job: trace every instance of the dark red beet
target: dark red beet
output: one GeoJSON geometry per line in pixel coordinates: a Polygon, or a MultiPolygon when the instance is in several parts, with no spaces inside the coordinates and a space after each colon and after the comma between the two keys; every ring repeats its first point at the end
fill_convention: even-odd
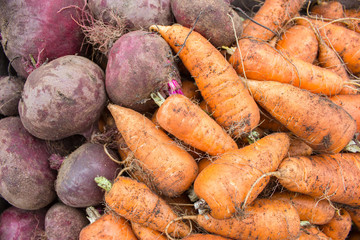
{"type": "Polygon", "coordinates": [[[167,83],[173,79],[180,83],[180,79],[178,70],[172,58],[171,50],[169,46],[163,38],[156,34],[143,31],[134,31],[124,35],[119,39],[115,43],[111,49],[108,56],[108,62],[106,70],[106,90],[111,101],[116,104],[131,108],[137,111],[142,112],[150,111],[157,106],[150,97],[150,94],[159,90],[168,90],[167,83]]]}
{"type": "Polygon", "coordinates": [[[45,218],[45,234],[48,240],[78,240],[81,229],[90,223],[87,219],[85,212],[76,208],[71,207],[59,202],[53,205],[47,212],[45,218]]]}
{"type": "Polygon", "coordinates": [[[12,206],[4,211],[0,216],[0,239],[5,240],[24,240],[41,239],[44,235],[44,224],[46,211],[45,209],[33,210],[23,210],[12,206]]]}
{"type": "Polygon", "coordinates": [[[26,78],[31,71],[43,63],[47,60],[52,60],[62,56],[79,53],[83,39],[83,35],[80,27],[72,18],[72,16],[76,18],[78,14],[77,10],[73,7],[59,11],[63,8],[72,5],[76,5],[81,7],[85,4],[83,0],[14,0],[10,1],[4,0],[0,0],[0,24],[2,39],[2,43],[5,53],[19,76],[26,78]],[[37,62],[36,67],[31,64],[30,54],[37,62]]]}
{"type": "MultiPolygon", "coordinates": [[[[100,176],[104,176],[109,179],[115,179],[119,165],[110,159],[106,154],[102,145],[91,143],[85,143],[66,158],[65,159],[60,167],[56,181],[55,188],[58,196],[63,203],[72,207],[84,207],[93,206],[99,204],[103,201],[104,191],[98,187],[94,180],[95,177],[100,176]]],[[[112,156],[116,156],[113,152],[109,150],[112,156]]]]}
{"type": "Polygon", "coordinates": [[[0,75],[0,114],[1,114],[5,116],[9,116],[18,115],[18,105],[24,85],[24,81],[21,78],[17,77],[11,77],[7,76],[1,77],[0,75]]]}
{"type": "Polygon", "coordinates": [[[27,132],[23,126],[19,117],[7,117],[0,120],[0,193],[4,199],[14,206],[22,209],[31,210],[41,209],[51,203],[55,199],[56,195],[54,189],[54,183],[56,176],[56,172],[50,169],[48,161],[49,155],[45,142],[34,137],[27,132]]]}
{"type": "Polygon", "coordinates": [[[154,24],[167,25],[172,24],[172,17],[170,5],[170,0],[88,0],[89,7],[95,16],[95,18],[100,19],[107,21],[109,20],[109,12],[112,11],[117,15],[125,18],[127,23],[127,27],[132,30],[148,29],[150,25],[154,24]]]}
{"type": "Polygon", "coordinates": [[[25,83],[22,98],[19,103],[19,114],[24,127],[33,135],[41,139],[48,140],[59,140],[77,134],[83,134],[89,130],[99,117],[105,106],[106,98],[106,94],[104,84],[104,72],[100,67],[88,59],[83,57],[72,55],[68,55],[54,60],[47,64],[36,69],[30,74],[25,83]]]}

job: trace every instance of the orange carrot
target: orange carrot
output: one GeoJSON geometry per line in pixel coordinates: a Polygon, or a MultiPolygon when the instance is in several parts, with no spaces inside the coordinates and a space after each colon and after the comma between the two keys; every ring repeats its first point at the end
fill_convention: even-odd
{"type": "Polygon", "coordinates": [[[107,179],[100,177],[96,177],[95,180],[98,184],[100,186],[106,190],[105,197],[105,202],[109,208],[121,216],[131,221],[164,233],[167,226],[169,224],[167,231],[170,235],[178,237],[184,237],[190,233],[189,227],[184,222],[175,222],[170,224],[170,222],[178,217],[176,214],[166,202],[153,192],[144,184],[127,177],[118,176],[112,185],[107,179]]]}
{"type": "Polygon", "coordinates": [[[115,120],[116,125],[127,145],[134,154],[135,158],[138,159],[141,167],[151,179],[158,191],[167,196],[174,196],[179,195],[188,189],[197,175],[198,171],[197,164],[190,154],[181,148],[162,131],[155,126],[150,120],[141,114],[133,110],[112,104],[108,104],[108,108],[115,120]]]}
{"type": "Polygon", "coordinates": [[[163,234],[158,231],[154,230],[150,228],[134,222],[131,222],[131,226],[133,231],[138,239],[139,240],[167,240],[167,238],[163,234]]]}
{"type": "Polygon", "coordinates": [[[195,101],[199,101],[201,99],[201,95],[199,90],[194,82],[190,80],[186,79],[184,80],[182,80],[182,82],[181,89],[183,93],[186,97],[195,101]]]}
{"type": "Polygon", "coordinates": [[[274,81],[291,84],[297,87],[308,90],[314,93],[319,93],[327,95],[334,95],[340,92],[343,87],[343,79],[339,76],[331,71],[293,57],[283,55],[276,50],[265,43],[249,39],[241,39],[238,43],[239,48],[237,48],[234,54],[230,57],[229,62],[233,65],[237,72],[248,79],[259,80],[274,81]]]}
{"type": "MultiPolygon", "coordinates": [[[[302,6],[305,1],[303,0],[266,0],[262,6],[257,12],[253,18],[257,22],[266,27],[276,32],[280,30],[285,23],[298,13],[302,6]]],[[[244,28],[241,37],[251,37],[261,39],[266,41],[271,39],[274,35],[274,33],[257,24],[253,22],[249,22],[244,28]]]]}
{"type": "Polygon", "coordinates": [[[335,208],[331,205],[329,201],[325,200],[319,200],[307,195],[291,192],[277,192],[272,195],[270,199],[275,199],[289,202],[293,206],[294,206],[298,213],[301,221],[307,221],[313,224],[321,225],[329,222],[334,216],[335,212],[335,208]]]}
{"type": "Polygon", "coordinates": [[[343,60],[349,70],[355,75],[360,74],[360,51],[358,51],[358,47],[360,44],[360,34],[344,27],[329,23],[318,20],[310,19],[307,21],[303,19],[296,19],[297,23],[302,25],[309,26],[309,21],[318,29],[321,36],[323,40],[337,52],[343,60]]]}
{"type": "Polygon", "coordinates": [[[286,156],[290,142],[289,137],[284,133],[275,133],[265,137],[250,145],[240,149],[227,152],[222,155],[216,160],[200,172],[194,183],[194,190],[197,196],[208,205],[211,211],[210,213],[214,218],[219,219],[229,218],[235,214],[237,210],[245,207],[247,203],[252,202],[265,187],[269,180],[269,178],[259,183],[251,192],[250,197],[246,197],[252,185],[256,180],[260,176],[264,173],[276,170],[281,160],[286,156]]]}
{"type": "Polygon", "coordinates": [[[312,64],[317,56],[318,50],[318,42],[316,36],[313,31],[308,28],[304,26],[299,25],[295,25],[286,30],[282,35],[280,40],[276,44],[276,49],[288,55],[302,60],[312,64]]]}
{"type": "Polygon", "coordinates": [[[162,36],[179,56],[183,63],[194,78],[202,96],[209,106],[211,110],[212,115],[219,124],[227,130],[231,132],[233,137],[239,137],[251,131],[259,122],[259,109],[242,82],[238,81],[238,77],[236,72],[220,52],[203,37],[198,33],[180,25],[164,26],[157,26],[150,26],[150,30],[159,32],[162,36]]]}
{"type": "Polygon", "coordinates": [[[337,95],[335,96],[330,98],[331,101],[340,106],[346,111],[355,119],[356,123],[356,132],[359,133],[360,133],[360,95],[337,95]]]}
{"type": "Polygon", "coordinates": [[[291,139],[288,154],[290,157],[295,156],[308,156],[312,155],[313,151],[313,149],[307,144],[302,140],[296,137],[293,136],[289,139],[291,139]]]}
{"type": "Polygon", "coordinates": [[[103,215],[92,223],[82,229],[79,236],[79,240],[111,240],[115,239],[132,240],[137,240],[137,239],[133,232],[129,223],[123,217],[117,216],[112,213],[108,213],[103,215]]]}
{"type": "Polygon", "coordinates": [[[198,162],[199,172],[199,173],[208,166],[215,160],[213,159],[208,158],[204,158],[202,159],[198,162]]]}
{"type": "Polygon", "coordinates": [[[196,218],[196,222],[204,229],[209,232],[233,239],[244,240],[242,239],[253,240],[264,240],[295,239],[299,235],[300,227],[300,221],[298,213],[292,205],[286,202],[278,200],[261,199],[257,199],[239,216],[221,220],[213,218],[209,215],[198,215],[196,218]]]}
{"type": "Polygon", "coordinates": [[[345,14],[343,6],[340,2],[336,1],[330,1],[328,2],[321,2],[313,6],[312,6],[310,10],[312,15],[316,15],[319,17],[321,17],[332,20],[333,19],[345,18],[345,14]]]}
{"type": "Polygon", "coordinates": [[[300,237],[296,240],[332,240],[322,232],[314,225],[308,224],[310,225],[302,226],[301,228],[300,237]]]}
{"type": "Polygon", "coordinates": [[[237,149],[237,146],[235,142],[225,131],[222,127],[200,108],[199,106],[183,95],[179,94],[170,95],[166,100],[157,101],[157,103],[160,107],[157,112],[156,118],[160,126],[168,132],[175,136],[177,138],[194,147],[211,155],[217,155],[222,154],[227,151],[237,149]]]}
{"type": "Polygon", "coordinates": [[[184,240],[230,240],[230,239],[215,235],[207,234],[193,234],[185,238],[182,239],[184,240]]]}
{"type": "Polygon", "coordinates": [[[360,228],[360,208],[358,207],[352,207],[346,206],[345,208],[348,213],[349,213],[352,220],[352,221],[359,230],[360,228]]]}
{"type": "Polygon", "coordinates": [[[267,130],[271,131],[272,132],[288,132],[289,130],[283,125],[269,114],[267,111],[260,107],[261,111],[259,127],[260,128],[266,131],[267,130]]]}
{"type": "Polygon", "coordinates": [[[346,204],[352,206],[360,206],[360,154],[356,153],[340,153],[338,154],[321,154],[308,157],[302,156],[287,158],[283,160],[278,169],[279,170],[273,174],[279,179],[280,184],[290,191],[302,193],[317,198],[327,199],[333,202],[346,204]]]}
{"type": "Polygon", "coordinates": [[[320,230],[329,237],[334,240],[345,240],[347,237],[351,229],[352,222],[350,214],[344,209],[339,209],[335,214],[332,220],[328,223],[324,225],[320,226],[320,230]]]}
{"type": "Polygon", "coordinates": [[[301,139],[316,151],[331,153],[338,153],[348,144],[355,134],[356,128],[355,120],[342,108],[338,106],[326,98],[320,96],[298,88],[288,84],[270,81],[261,81],[247,80],[247,84],[256,102],[267,111],[295,135],[301,139]]]}
{"type": "Polygon", "coordinates": [[[358,33],[360,33],[360,11],[356,9],[346,9],[344,10],[346,18],[351,18],[345,22],[348,28],[358,33]]]}

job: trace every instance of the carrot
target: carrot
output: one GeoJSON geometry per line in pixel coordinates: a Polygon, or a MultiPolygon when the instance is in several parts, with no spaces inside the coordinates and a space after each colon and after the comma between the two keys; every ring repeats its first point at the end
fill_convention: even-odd
{"type": "Polygon", "coordinates": [[[225,238],[220,236],[208,234],[193,234],[186,237],[182,239],[185,240],[230,240],[229,238],[225,238]]]}
{"type": "Polygon", "coordinates": [[[110,212],[103,215],[92,223],[82,229],[79,236],[79,240],[111,240],[116,239],[133,240],[137,240],[137,239],[133,232],[129,223],[123,217],[117,216],[110,212]]]}
{"type": "Polygon", "coordinates": [[[138,239],[139,240],[167,240],[167,239],[163,234],[158,231],[154,230],[150,228],[134,222],[131,222],[131,226],[133,231],[138,239]]]}
{"type": "Polygon", "coordinates": [[[275,49],[269,46],[265,43],[249,39],[240,39],[238,42],[239,49],[238,47],[235,52],[229,59],[230,62],[239,74],[249,79],[257,80],[274,81],[291,84],[297,87],[308,90],[314,93],[319,93],[327,95],[334,95],[340,92],[343,87],[343,81],[341,77],[331,71],[293,57],[284,55],[280,53],[275,49]]]}
{"type": "Polygon", "coordinates": [[[214,159],[208,158],[203,158],[198,162],[199,172],[199,173],[208,166],[214,161],[214,159]]]}
{"type": "Polygon", "coordinates": [[[340,106],[346,111],[355,119],[356,123],[356,133],[360,133],[360,95],[337,95],[332,97],[331,96],[330,100],[339,106],[340,106]]]}
{"type": "Polygon", "coordinates": [[[138,159],[141,167],[151,179],[158,191],[167,196],[174,196],[179,195],[188,189],[197,175],[198,169],[196,162],[191,155],[181,148],[162,131],[155,126],[150,120],[141,114],[131,109],[112,104],[108,104],[108,108],[115,120],[116,125],[127,145],[134,154],[135,158],[138,159]]]}
{"type": "Polygon", "coordinates": [[[313,224],[321,225],[329,222],[334,216],[335,212],[335,208],[331,205],[329,201],[325,200],[319,200],[307,195],[291,192],[277,192],[272,195],[270,199],[275,199],[289,202],[293,206],[294,206],[298,213],[301,221],[307,221],[313,224]]]}
{"type": "Polygon", "coordinates": [[[273,31],[270,31],[259,25],[253,22],[249,22],[244,28],[241,37],[251,37],[256,38],[267,41],[271,39],[275,35],[273,32],[279,31],[285,23],[298,13],[302,6],[305,1],[303,0],[266,0],[259,10],[257,12],[253,18],[255,21],[268,28],[273,31]]]}
{"type": "Polygon", "coordinates": [[[290,142],[289,137],[284,133],[275,133],[265,137],[250,145],[240,149],[229,151],[225,153],[199,173],[194,183],[194,190],[197,196],[209,206],[211,216],[217,219],[229,218],[235,214],[237,210],[245,207],[247,203],[252,202],[265,187],[269,179],[261,182],[252,190],[250,197],[247,198],[247,194],[255,180],[264,173],[276,170],[281,160],[286,156],[290,142]]]}
{"type": "Polygon", "coordinates": [[[302,60],[312,64],[317,56],[318,50],[318,42],[316,36],[313,31],[308,28],[304,26],[299,25],[295,25],[286,30],[282,35],[280,40],[276,44],[276,49],[288,55],[302,60]]]}
{"type": "Polygon", "coordinates": [[[203,37],[198,33],[180,25],[175,25],[169,26],[151,26],[150,30],[159,32],[162,36],[179,56],[183,63],[194,78],[202,96],[209,106],[211,110],[212,115],[218,123],[221,126],[231,133],[230,136],[239,137],[249,132],[259,123],[259,109],[243,83],[239,80],[236,72],[220,52],[203,37]]]}
{"type": "Polygon", "coordinates": [[[289,130],[283,125],[269,114],[267,111],[260,107],[261,110],[259,128],[260,128],[266,131],[277,132],[288,132],[289,130]]]}
{"type": "Polygon", "coordinates": [[[360,206],[360,154],[354,153],[340,153],[338,154],[323,154],[306,157],[304,156],[292,157],[284,159],[280,165],[277,172],[273,173],[279,180],[280,184],[290,191],[301,193],[317,198],[327,199],[333,202],[346,204],[352,206],[360,206]]]}
{"type": "Polygon", "coordinates": [[[346,211],[349,213],[352,221],[359,230],[360,228],[360,208],[356,207],[345,206],[346,211]]]}
{"type": "Polygon", "coordinates": [[[197,215],[196,222],[204,229],[208,232],[212,233],[233,239],[244,240],[242,239],[253,240],[264,240],[279,239],[286,240],[294,239],[298,236],[300,229],[300,221],[298,213],[292,205],[286,202],[278,200],[262,199],[257,199],[239,216],[221,220],[213,218],[209,215],[197,215]]]}
{"type": "MultiPolygon", "coordinates": [[[[151,191],[146,185],[130,178],[126,177],[118,176],[112,185],[107,179],[100,177],[96,177],[95,180],[98,184],[100,186],[106,190],[105,197],[105,202],[109,208],[121,216],[131,221],[164,233],[165,229],[170,222],[178,217],[168,204],[156,194],[151,191]]],[[[189,227],[184,222],[175,222],[168,226],[167,232],[173,236],[179,237],[184,237],[190,233],[189,227]]]]}
{"type": "Polygon", "coordinates": [[[301,25],[309,26],[309,21],[318,29],[321,36],[328,46],[331,46],[340,56],[343,60],[349,70],[355,75],[360,75],[360,51],[358,51],[358,47],[360,44],[360,34],[344,27],[329,23],[318,20],[310,19],[307,21],[303,19],[297,19],[296,22],[301,25]]]}
{"type": "Polygon", "coordinates": [[[344,209],[343,208],[338,211],[337,211],[334,216],[332,220],[328,223],[324,225],[320,226],[320,230],[329,237],[334,240],[345,240],[347,237],[351,229],[352,222],[350,214],[344,209]]]}
{"type": "Polygon", "coordinates": [[[344,10],[346,18],[350,18],[350,19],[346,21],[347,28],[348,28],[358,33],[360,33],[360,11],[356,9],[346,9],[344,10]]]}
{"type": "Polygon", "coordinates": [[[338,106],[326,98],[320,96],[298,88],[288,84],[270,81],[261,81],[247,80],[247,84],[255,100],[262,107],[294,134],[315,150],[321,152],[334,153],[338,153],[348,144],[355,134],[356,128],[355,120],[342,108],[338,106]]]}
{"type": "Polygon", "coordinates": [[[298,240],[332,240],[322,232],[314,225],[309,224],[311,225],[302,226],[301,228],[300,237],[299,236],[298,240]]]}
{"type": "Polygon", "coordinates": [[[201,96],[200,92],[195,83],[196,82],[190,81],[192,80],[184,79],[186,80],[182,80],[182,82],[181,89],[184,95],[188,98],[193,100],[194,101],[200,101],[201,97],[201,96]]]}
{"type": "Polygon", "coordinates": [[[295,156],[308,156],[312,155],[313,151],[313,149],[307,144],[302,140],[296,137],[292,136],[289,138],[291,139],[288,154],[290,157],[295,156]]]}
{"type": "Polygon", "coordinates": [[[321,17],[332,20],[335,19],[344,18],[345,16],[344,8],[342,4],[340,2],[336,1],[330,1],[328,2],[321,2],[313,6],[312,6],[310,10],[312,15],[316,15],[319,17],[321,17]]]}
{"type": "Polygon", "coordinates": [[[157,112],[156,117],[157,121],[161,127],[179,139],[192,146],[211,155],[220,155],[227,151],[237,149],[237,146],[235,142],[225,131],[221,126],[202,110],[199,106],[183,95],[179,94],[170,95],[166,100],[157,101],[157,103],[160,107],[157,112]]]}

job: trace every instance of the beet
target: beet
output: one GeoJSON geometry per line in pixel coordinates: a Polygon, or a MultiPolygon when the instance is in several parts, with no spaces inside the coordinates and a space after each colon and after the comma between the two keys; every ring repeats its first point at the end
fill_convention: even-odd
{"type": "Polygon", "coordinates": [[[24,127],[33,135],[41,139],[48,140],[59,140],[77,134],[83,134],[89,130],[99,117],[105,106],[106,100],[106,94],[104,84],[104,72],[100,67],[88,59],[83,57],[73,55],[69,55],[54,60],[47,64],[36,69],[30,74],[25,83],[22,98],[19,103],[19,114],[24,127]]]}
{"type": "Polygon", "coordinates": [[[0,77],[0,114],[4,115],[5,116],[9,116],[18,115],[18,105],[24,85],[24,81],[20,78],[19,77],[15,77],[3,76],[5,77],[0,77]]]}
{"type": "Polygon", "coordinates": [[[76,208],[71,207],[59,202],[53,205],[47,212],[45,218],[45,234],[48,240],[75,240],[79,239],[79,235],[82,228],[89,224],[89,221],[87,220],[85,212],[76,208]]]}
{"type": "Polygon", "coordinates": [[[5,210],[0,216],[0,239],[7,240],[24,240],[41,239],[44,235],[44,226],[46,210],[45,209],[33,210],[23,210],[12,206],[5,210]]]}
{"type": "Polygon", "coordinates": [[[34,210],[42,208],[48,205],[55,199],[56,195],[54,188],[54,183],[56,176],[56,172],[50,169],[48,159],[50,155],[47,151],[45,142],[34,137],[27,132],[23,126],[19,117],[7,117],[0,120],[0,195],[11,204],[16,207],[27,210],[34,210]]]}
{"type": "Polygon", "coordinates": [[[127,27],[132,30],[148,29],[150,25],[154,24],[167,25],[171,24],[173,22],[170,5],[170,0],[89,0],[88,3],[90,10],[94,13],[95,18],[104,20],[106,22],[110,20],[110,11],[114,12],[118,16],[125,18],[127,27]]]}
{"type": "Polygon", "coordinates": [[[206,38],[216,47],[229,46],[236,41],[232,22],[229,15],[233,18],[237,36],[240,36],[242,32],[242,20],[238,14],[234,11],[226,1],[222,0],[199,0],[195,1],[189,0],[171,0],[171,8],[177,22],[183,26],[192,28],[197,18],[199,18],[195,26],[194,30],[206,38]]]}
{"type": "Polygon", "coordinates": [[[76,5],[82,8],[84,4],[84,0],[14,0],[10,1],[4,0],[0,0],[0,24],[2,39],[2,43],[5,53],[19,76],[26,78],[31,71],[46,61],[50,61],[65,55],[75,54],[80,52],[82,42],[84,38],[80,27],[72,18],[79,14],[75,8],[72,7],[59,11],[63,8],[72,5],[76,5]],[[31,62],[30,54],[37,63],[35,67],[31,62]]]}
{"type": "Polygon", "coordinates": [[[163,38],[156,34],[143,31],[134,31],[124,35],[115,42],[109,53],[106,71],[106,90],[111,101],[116,104],[131,108],[140,112],[150,111],[157,106],[150,97],[151,93],[162,89],[167,90],[168,88],[167,84],[170,80],[174,79],[180,83],[180,78],[178,70],[172,58],[171,50],[169,46],[163,38]]]}
{"type": "MultiPolygon", "coordinates": [[[[99,204],[103,201],[104,191],[95,183],[94,178],[98,176],[104,176],[109,179],[115,179],[119,165],[110,159],[106,154],[102,145],[93,143],[85,143],[66,158],[65,159],[60,167],[56,181],[55,188],[59,199],[65,204],[72,207],[84,207],[93,206],[99,204]]],[[[110,149],[109,151],[112,156],[116,156],[110,149]]]]}

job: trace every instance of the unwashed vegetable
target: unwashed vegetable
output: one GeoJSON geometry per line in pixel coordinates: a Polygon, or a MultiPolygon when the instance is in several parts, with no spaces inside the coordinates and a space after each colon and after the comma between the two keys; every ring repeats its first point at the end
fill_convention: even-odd
{"type": "Polygon", "coordinates": [[[220,52],[203,37],[198,33],[180,25],[164,26],[152,25],[150,30],[159,32],[162,36],[179,56],[185,66],[194,78],[202,96],[211,109],[211,114],[220,125],[230,132],[230,135],[237,138],[249,133],[259,122],[260,115],[258,107],[250,95],[244,84],[239,80],[235,71],[220,52]]]}
{"type": "Polygon", "coordinates": [[[139,164],[149,177],[158,192],[166,196],[178,196],[188,189],[193,182],[198,173],[198,168],[196,163],[192,156],[179,146],[169,137],[146,117],[136,111],[113,104],[109,104],[108,108],[115,120],[116,125],[130,150],[134,153],[135,158],[139,160],[139,164]]]}
{"type": "MultiPolygon", "coordinates": [[[[85,143],[64,159],[57,176],[55,187],[56,193],[62,202],[69,206],[76,207],[87,207],[100,204],[102,202],[104,194],[93,180],[97,176],[101,175],[109,179],[115,179],[117,172],[120,167],[106,154],[102,145],[93,143],[85,143]]],[[[117,159],[117,158],[113,151],[109,150],[108,151],[111,157],[117,159]]]]}
{"type": "Polygon", "coordinates": [[[329,237],[334,240],[345,240],[348,236],[352,226],[352,222],[350,214],[344,209],[342,208],[337,211],[336,212],[333,218],[327,224],[320,226],[320,230],[329,237]]]}
{"type": "Polygon", "coordinates": [[[109,53],[106,71],[106,91],[111,101],[116,104],[142,112],[151,111],[157,106],[150,97],[150,93],[162,90],[167,92],[168,88],[167,84],[174,79],[179,83],[181,82],[178,70],[175,64],[171,53],[171,49],[165,41],[158,35],[138,30],[140,31],[133,31],[124,35],[115,42],[109,53]]]}
{"type": "Polygon", "coordinates": [[[262,81],[246,80],[247,84],[254,98],[258,104],[266,110],[276,119],[288,129],[316,151],[331,153],[338,153],[348,144],[353,137],[356,131],[356,122],[345,110],[332,102],[328,99],[318,95],[291,85],[272,81],[262,81]],[[331,115],[331,121],[328,120],[331,115]]]}
{"type": "Polygon", "coordinates": [[[18,114],[18,105],[24,85],[24,81],[21,78],[17,77],[11,77],[7,76],[1,77],[0,75],[0,114],[7,116],[19,115],[18,114]]]}
{"type": "Polygon", "coordinates": [[[50,168],[48,160],[49,156],[45,142],[34,137],[27,132],[23,126],[19,117],[7,117],[0,120],[0,195],[12,205],[18,208],[29,210],[34,210],[42,208],[48,205],[55,199],[56,195],[54,188],[54,182],[57,174],[50,168]]]}
{"type": "Polygon", "coordinates": [[[45,234],[48,240],[77,240],[79,237],[80,231],[89,223],[84,212],[82,210],[71,207],[59,202],[51,206],[47,211],[45,217],[45,234]]]}
{"type": "Polygon", "coordinates": [[[160,233],[160,232],[144,226],[140,224],[133,222],[131,222],[132,229],[134,233],[139,240],[167,240],[167,239],[164,234],[160,233]]]}
{"type": "Polygon", "coordinates": [[[3,212],[0,216],[0,239],[9,240],[18,240],[41,239],[44,235],[44,223],[45,219],[46,209],[32,210],[25,210],[21,209],[11,206],[3,212]]]}
{"type": "Polygon", "coordinates": [[[33,135],[41,139],[48,140],[57,140],[77,134],[81,134],[86,135],[86,133],[99,117],[105,106],[106,96],[104,84],[104,73],[100,67],[88,59],[78,56],[70,55],[55,59],[49,63],[34,70],[27,78],[19,105],[19,114],[24,127],[33,135]]]}
{"type": "Polygon", "coordinates": [[[240,36],[242,32],[242,20],[239,15],[234,11],[226,1],[220,0],[199,0],[195,1],[187,0],[171,0],[171,8],[177,23],[189,28],[194,26],[194,30],[210,41],[215,47],[228,46],[235,42],[236,36],[234,32],[234,28],[238,36],[240,36]]]}
{"type": "Polygon", "coordinates": [[[133,222],[138,223],[164,233],[167,226],[167,233],[175,237],[184,237],[190,233],[190,229],[184,222],[175,222],[170,224],[170,222],[178,217],[168,204],[162,199],[154,193],[144,184],[130,178],[118,176],[112,185],[109,181],[102,177],[97,177],[95,180],[99,185],[106,190],[105,199],[107,206],[121,216],[133,222]]]}
{"type": "Polygon", "coordinates": [[[237,149],[237,146],[235,142],[225,131],[221,126],[199,107],[199,106],[183,95],[179,94],[173,94],[165,100],[158,99],[157,103],[160,107],[156,114],[156,119],[159,125],[168,132],[175,136],[177,138],[194,147],[211,155],[219,155],[231,150],[237,149]]]}
{"type": "Polygon", "coordinates": [[[241,215],[240,209],[245,208],[244,204],[248,204],[252,202],[265,187],[269,179],[264,180],[252,187],[253,183],[264,173],[276,170],[283,158],[286,157],[290,143],[288,135],[284,133],[275,133],[265,137],[250,145],[240,149],[229,151],[225,153],[199,173],[194,183],[194,189],[196,194],[199,198],[204,200],[210,209],[210,215],[217,219],[222,219],[231,217],[236,213],[241,215]],[[249,192],[251,189],[251,195],[249,192]]]}
{"type": "Polygon", "coordinates": [[[76,54],[80,52],[81,45],[84,38],[80,27],[73,19],[79,15],[75,7],[65,8],[71,5],[75,5],[82,8],[84,4],[84,0],[60,0],[52,1],[51,4],[47,1],[29,0],[22,0],[12,1],[0,0],[1,7],[0,12],[0,26],[2,39],[1,42],[7,56],[15,70],[20,77],[26,78],[30,72],[47,62],[66,55],[76,54]]]}

